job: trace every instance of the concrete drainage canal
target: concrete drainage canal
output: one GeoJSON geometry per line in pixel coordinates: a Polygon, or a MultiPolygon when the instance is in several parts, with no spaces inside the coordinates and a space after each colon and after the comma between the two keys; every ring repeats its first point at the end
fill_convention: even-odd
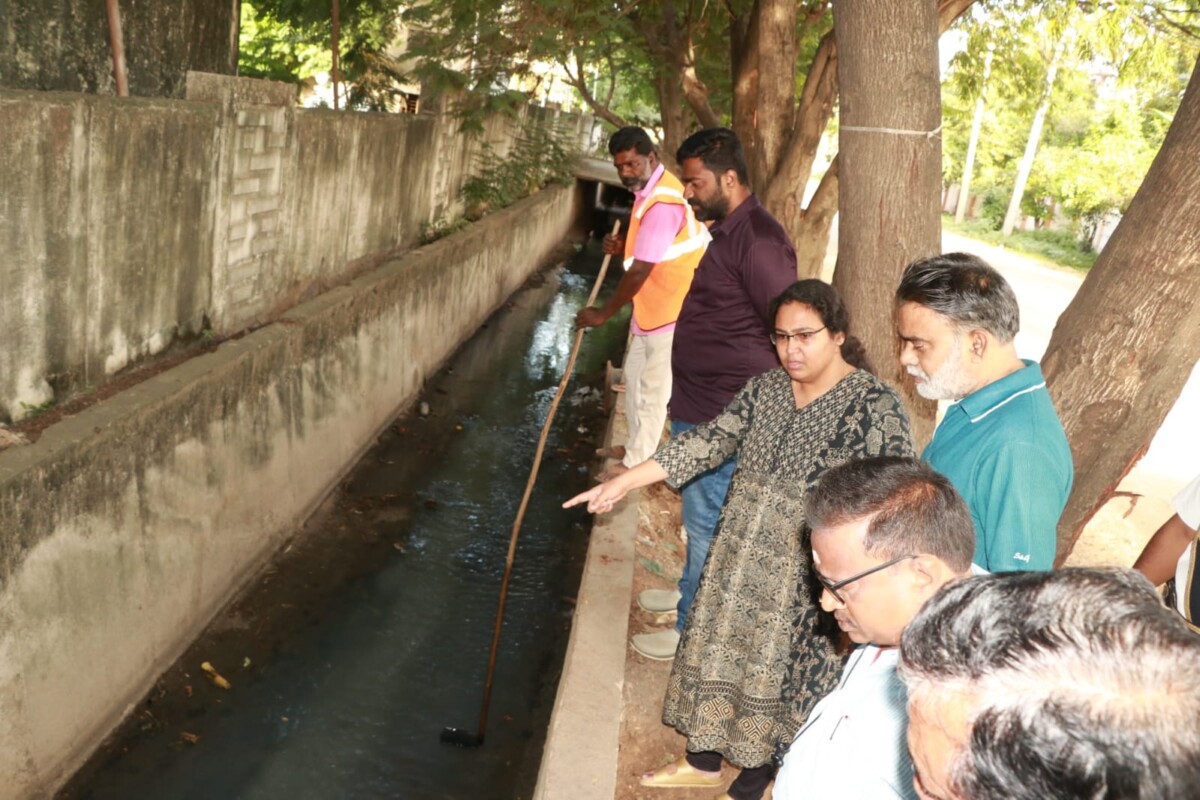
{"type": "Polygon", "coordinates": [[[473,727],[477,721],[499,583],[511,529],[542,421],[570,352],[575,313],[585,302],[601,258],[594,242],[566,265],[537,275],[489,320],[427,387],[418,406],[392,424],[301,533],[160,679],[145,701],[60,793],[60,798],[149,799],[505,798],[532,795],[590,529],[586,513],[559,509],[560,501],[584,488],[605,421],[601,394],[605,360],[620,356],[625,327],[614,323],[586,335],[570,388],[555,421],[516,556],[485,745],[471,750],[440,743],[443,726],[473,727]]]}

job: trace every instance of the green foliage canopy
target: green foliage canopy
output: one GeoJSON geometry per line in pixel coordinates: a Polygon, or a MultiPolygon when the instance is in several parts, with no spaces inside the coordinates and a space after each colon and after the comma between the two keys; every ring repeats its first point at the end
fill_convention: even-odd
{"type": "Polygon", "coordinates": [[[1196,57],[1195,27],[1200,25],[1200,3],[1127,2],[1072,3],[1054,0],[1045,3],[981,2],[959,25],[967,34],[967,47],[953,59],[943,90],[944,141],[944,177],[948,182],[960,179],[976,100],[983,91],[986,105],[971,192],[984,197],[984,211],[998,226],[1029,131],[1030,118],[1044,91],[1049,52],[1066,35],[1074,45],[1067,53],[1052,91],[1046,127],[1021,208],[1026,214],[1045,220],[1056,207],[1086,232],[1105,213],[1124,209],[1139,186],[1166,133],[1196,57]],[[989,47],[994,54],[992,73],[984,87],[983,66],[989,47]]]}
{"type": "MultiPolygon", "coordinates": [[[[244,75],[284,81],[300,82],[332,69],[331,34],[331,6],[329,0],[242,0],[239,45],[239,72],[244,75]]],[[[340,0],[339,13],[340,72],[352,88],[349,106],[370,109],[385,109],[398,93],[396,83],[402,73],[388,52],[398,38],[399,0],[340,0]]]]}

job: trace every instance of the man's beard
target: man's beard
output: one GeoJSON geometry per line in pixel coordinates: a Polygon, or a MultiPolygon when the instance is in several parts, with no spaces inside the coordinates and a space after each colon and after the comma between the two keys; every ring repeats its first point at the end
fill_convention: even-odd
{"type": "Polygon", "coordinates": [[[655,171],[648,162],[641,175],[629,177],[621,177],[620,180],[625,187],[632,192],[638,192],[644,189],[655,171]]]}
{"type": "Polygon", "coordinates": [[[961,341],[959,337],[955,337],[951,353],[940,367],[931,375],[926,375],[919,367],[913,366],[906,367],[907,372],[912,376],[920,378],[921,382],[914,384],[918,394],[927,399],[959,401],[974,391],[973,381],[965,368],[961,351],[961,341]]]}
{"type": "Polygon", "coordinates": [[[694,213],[695,218],[699,221],[722,220],[729,215],[729,199],[718,183],[716,194],[706,202],[700,202],[696,197],[689,201],[694,213]]]}

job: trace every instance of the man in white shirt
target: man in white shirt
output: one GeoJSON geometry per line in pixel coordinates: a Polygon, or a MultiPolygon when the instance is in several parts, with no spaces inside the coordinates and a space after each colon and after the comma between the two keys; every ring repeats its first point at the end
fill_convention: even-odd
{"type": "Polygon", "coordinates": [[[1133,567],[1158,586],[1174,579],[1171,585],[1175,608],[1185,619],[1193,631],[1200,632],[1200,572],[1197,568],[1198,561],[1197,544],[1200,527],[1200,476],[1197,476],[1174,497],[1172,505],[1177,512],[1159,528],[1139,556],[1133,567]]]}
{"type": "Polygon", "coordinates": [[[949,480],[917,459],[889,457],[850,462],[828,471],[809,494],[805,506],[812,532],[814,571],[822,585],[821,606],[834,615],[840,627],[858,646],[845,665],[839,686],[817,704],[785,755],[772,796],[777,800],[826,797],[859,798],[915,798],[911,764],[905,742],[907,720],[905,690],[895,674],[901,633],[923,604],[944,585],[969,575],[976,542],[970,511],[949,480]]]}

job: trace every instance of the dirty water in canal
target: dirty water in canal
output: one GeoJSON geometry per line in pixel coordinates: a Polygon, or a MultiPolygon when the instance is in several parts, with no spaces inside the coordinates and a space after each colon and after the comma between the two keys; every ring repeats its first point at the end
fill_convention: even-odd
{"type": "Polygon", "coordinates": [[[615,320],[585,336],[573,379],[555,421],[516,554],[485,744],[465,750],[438,741],[446,725],[475,731],[506,548],[542,423],[569,355],[575,313],[585,302],[601,258],[594,241],[565,264],[533,277],[426,386],[418,407],[394,421],[304,529],[171,667],[115,734],[58,796],[62,798],[157,799],[512,798],[532,795],[590,530],[586,513],[559,508],[561,501],[588,486],[588,472],[605,425],[601,396],[605,360],[619,358],[627,327],[615,320]],[[222,689],[204,663],[231,685],[222,689]]]}

